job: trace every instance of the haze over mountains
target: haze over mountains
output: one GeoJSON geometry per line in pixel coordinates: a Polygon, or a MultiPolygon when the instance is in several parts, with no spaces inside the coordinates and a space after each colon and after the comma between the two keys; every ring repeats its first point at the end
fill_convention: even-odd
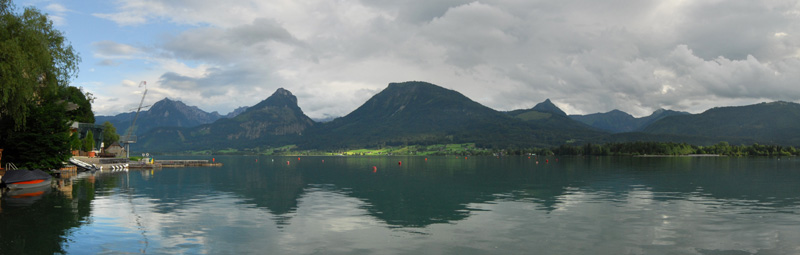
{"type": "MultiPolygon", "coordinates": [[[[585,115],[567,115],[548,99],[532,108],[502,112],[484,106],[455,91],[425,82],[404,82],[391,84],[348,115],[324,123],[316,122],[304,114],[297,104],[297,98],[285,89],[280,89],[263,101],[249,108],[240,108],[225,117],[215,112],[208,113],[180,102],[167,99],[159,101],[148,110],[141,113],[137,121],[140,149],[155,152],[236,148],[241,149],[295,145],[308,149],[335,149],[384,146],[389,145],[457,143],[473,142],[482,147],[540,147],[574,144],[640,140],[686,142],[702,145],[724,141],[734,143],[760,143],[796,146],[800,144],[800,105],[786,102],[767,103],[749,106],[714,108],[700,114],[693,114],[661,109],[649,116],[637,118],[619,110],[585,115]]],[[[132,112],[113,116],[97,116],[97,122],[111,121],[123,135],[132,118],[132,112]]]]}

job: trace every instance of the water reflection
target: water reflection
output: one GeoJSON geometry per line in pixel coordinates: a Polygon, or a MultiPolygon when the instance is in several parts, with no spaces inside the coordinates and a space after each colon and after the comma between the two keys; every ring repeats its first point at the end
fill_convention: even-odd
{"type": "Polygon", "coordinates": [[[90,205],[95,193],[94,184],[82,178],[68,177],[65,179],[57,179],[53,181],[55,188],[48,186],[34,190],[30,189],[11,191],[3,195],[0,205],[0,250],[4,254],[48,254],[64,252],[64,242],[70,238],[71,230],[87,222],[91,213],[90,205]]]}
{"type": "Polygon", "coordinates": [[[14,205],[5,196],[0,207],[0,251],[35,253],[262,253],[266,250],[276,254],[317,253],[517,253],[534,250],[542,254],[618,254],[622,253],[673,254],[797,253],[800,247],[790,240],[800,240],[800,161],[792,159],[680,158],[608,158],[586,157],[552,158],[428,157],[278,157],[216,157],[225,167],[151,170],[81,176],[56,181],[55,190],[24,206],[14,205]],[[16,233],[33,219],[36,230],[16,233]],[[42,244],[41,234],[54,241],[42,244]]]}

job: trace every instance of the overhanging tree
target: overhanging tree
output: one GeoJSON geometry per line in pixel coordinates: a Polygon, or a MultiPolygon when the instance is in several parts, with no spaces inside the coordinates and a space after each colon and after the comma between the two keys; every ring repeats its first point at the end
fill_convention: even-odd
{"type": "Polygon", "coordinates": [[[33,7],[27,7],[19,14],[11,0],[0,0],[0,148],[4,148],[4,162],[13,162],[19,166],[33,168],[56,168],[69,157],[68,124],[66,117],[66,93],[70,80],[77,75],[80,58],[61,32],[54,28],[52,23],[45,14],[33,7]]]}

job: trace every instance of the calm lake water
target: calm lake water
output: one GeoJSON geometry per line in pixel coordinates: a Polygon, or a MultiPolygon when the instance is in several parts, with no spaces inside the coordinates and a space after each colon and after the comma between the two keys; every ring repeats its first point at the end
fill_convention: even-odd
{"type": "MultiPolygon", "coordinates": [[[[86,174],[57,182],[59,187],[32,198],[15,198],[6,194],[0,202],[0,254],[82,254],[113,253],[186,254],[800,254],[800,158],[653,158],[609,157],[501,157],[334,157],[275,157],[215,156],[225,166],[86,174]]],[[[184,159],[212,159],[208,157],[178,157],[184,159]]]]}

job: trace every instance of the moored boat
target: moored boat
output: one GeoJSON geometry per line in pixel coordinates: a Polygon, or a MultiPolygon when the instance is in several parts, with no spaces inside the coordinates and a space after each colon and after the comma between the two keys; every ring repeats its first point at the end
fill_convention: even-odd
{"type": "Polygon", "coordinates": [[[35,188],[36,187],[49,186],[51,182],[52,177],[48,174],[41,170],[36,169],[32,170],[18,169],[20,170],[7,170],[1,181],[0,186],[4,186],[8,188],[13,190],[18,189],[35,188]]]}

